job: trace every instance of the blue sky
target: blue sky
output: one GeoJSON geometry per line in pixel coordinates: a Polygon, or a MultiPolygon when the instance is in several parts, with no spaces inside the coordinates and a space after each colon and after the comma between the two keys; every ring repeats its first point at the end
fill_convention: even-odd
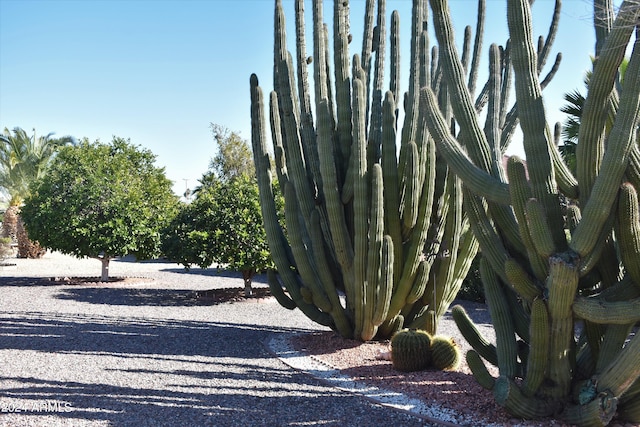
{"type": "MultiPolygon", "coordinates": [[[[156,165],[164,167],[177,192],[182,193],[186,184],[192,188],[207,169],[215,150],[209,127],[211,122],[225,126],[250,140],[249,75],[256,72],[266,93],[271,90],[273,38],[273,0],[0,0],[0,129],[20,127],[30,132],[33,127],[40,134],[52,132],[108,142],[114,135],[131,139],[132,143],[148,148],[158,156],[156,165]]],[[[565,0],[553,54],[563,52],[563,61],[558,75],[545,92],[545,101],[552,124],[565,118],[559,111],[564,93],[582,87],[583,75],[590,65],[589,55],[593,53],[594,35],[591,20],[591,1],[565,0]]],[[[491,42],[504,43],[506,39],[506,8],[503,0],[488,0],[484,52],[491,42]]],[[[451,8],[460,42],[465,25],[475,23],[476,1],[452,0],[451,8]]],[[[411,0],[387,0],[387,12],[400,11],[403,44],[408,50],[411,0]]],[[[552,0],[537,0],[534,5],[535,35],[546,35],[553,7],[552,0]]],[[[352,0],[352,53],[358,53],[361,47],[363,0],[352,0]]],[[[289,35],[293,34],[293,0],[284,0],[289,26],[289,35]]],[[[404,79],[408,76],[405,51],[402,70],[404,79]]],[[[325,14],[330,15],[332,2],[325,2],[325,14]]],[[[481,69],[488,67],[485,53],[481,69]]]]}

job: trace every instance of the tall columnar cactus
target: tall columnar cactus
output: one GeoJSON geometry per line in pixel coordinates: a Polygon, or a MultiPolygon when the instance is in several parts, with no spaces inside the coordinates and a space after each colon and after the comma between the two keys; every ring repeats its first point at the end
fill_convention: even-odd
{"type": "MultiPolygon", "coordinates": [[[[534,418],[558,415],[571,424],[590,426],[608,425],[615,413],[627,420],[640,423],[640,337],[637,333],[640,292],[640,225],[638,195],[640,160],[637,134],[640,118],[640,1],[625,0],[615,14],[610,0],[595,1],[596,59],[582,116],[577,154],[577,173],[575,178],[561,160],[544,109],[541,90],[547,79],[540,76],[553,36],[534,44],[529,0],[507,0],[507,15],[510,37],[507,47],[490,47],[489,81],[486,87],[487,113],[484,130],[465,80],[464,64],[456,52],[447,0],[430,0],[440,53],[439,57],[458,131],[451,132],[451,119],[441,110],[441,97],[429,86],[421,88],[421,112],[439,153],[464,184],[465,210],[482,252],[481,273],[496,335],[495,344],[484,340],[461,307],[453,307],[454,319],[473,348],[466,358],[480,384],[493,391],[497,401],[517,417],[534,418]],[[512,157],[503,171],[500,159],[505,145],[501,138],[519,121],[528,162],[512,157]],[[512,67],[515,83],[516,104],[505,116],[503,86],[508,75],[505,67],[512,67]],[[635,30],[633,49],[624,80],[618,82],[618,69],[635,30]],[[499,377],[491,377],[484,363],[499,367],[499,377]],[[613,127],[606,123],[613,116],[613,127]]],[[[560,4],[557,0],[551,31],[555,31],[560,4]]]]}
{"type": "MultiPolygon", "coordinates": [[[[283,8],[280,0],[275,1],[274,91],[270,95],[269,118],[277,178],[285,196],[286,230],[278,223],[271,191],[272,168],[268,154],[263,95],[256,76],[251,76],[252,138],[266,232],[278,274],[270,274],[270,286],[284,307],[300,309],[312,319],[339,332],[343,336],[363,340],[389,337],[400,328],[420,328],[435,334],[439,320],[454,299],[479,247],[462,207],[464,195],[462,184],[436,152],[436,143],[425,127],[425,110],[420,107],[420,88],[425,85],[432,87],[444,116],[451,117],[450,96],[442,68],[436,66],[438,54],[430,52],[426,23],[428,10],[424,1],[415,0],[411,23],[411,51],[408,92],[399,100],[399,17],[393,11],[390,25],[391,79],[384,78],[387,31],[385,0],[367,0],[362,52],[349,57],[350,28],[349,1],[333,2],[333,60],[330,64],[329,31],[323,22],[324,1],[313,1],[313,56],[307,57],[303,0],[295,1],[296,41],[296,62],[287,49],[283,8]],[[401,104],[405,112],[401,131],[397,126],[401,104]],[[313,75],[313,98],[308,76],[313,75]],[[401,147],[397,156],[397,140],[401,147]]],[[[476,71],[482,38],[477,37],[472,62],[468,53],[466,60],[476,71]]],[[[471,77],[469,85],[474,87],[477,78],[471,77]]],[[[471,38],[466,43],[470,52],[471,38]]]]}

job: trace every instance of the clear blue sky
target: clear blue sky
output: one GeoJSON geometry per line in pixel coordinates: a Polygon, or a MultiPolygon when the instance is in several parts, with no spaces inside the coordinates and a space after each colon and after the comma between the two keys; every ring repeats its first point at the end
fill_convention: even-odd
{"type": "MultiPolygon", "coordinates": [[[[223,125],[250,140],[249,93],[249,75],[256,72],[266,93],[271,90],[273,38],[273,0],[0,0],[0,129],[21,127],[30,133],[33,127],[40,134],[55,132],[57,136],[69,135],[107,142],[115,135],[131,139],[132,143],[148,148],[157,155],[157,166],[164,166],[176,192],[184,192],[186,178],[191,189],[207,169],[215,150],[209,127],[210,122],[223,125]]],[[[562,94],[582,86],[583,75],[590,65],[589,55],[593,53],[594,35],[591,20],[591,1],[565,0],[558,34],[553,53],[563,52],[563,61],[559,74],[545,92],[545,101],[552,122],[565,119],[557,110],[563,104],[562,94]]],[[[488,0],[484,52],[492,42],[504,43],[506,39],[506,8],[503,0],[488,0]]],[[[451,7],[460,43],[465,24],[475,24],[476,1],[452,0],[451,7]]],[[[553,7],[552,0],[537,0],[534,6],[535,35],[546,35],[553,7]]],[[[408,47],[411,0],[387,0],[387,12],[400,11],[403,45],[408,47]]],[[[364,0],[352,0],[353,54],[361,49],[361,25],[364,0]]],[[[293,32],[293,0],[285,0],[290,36],[293,32]]],[[[333,4],[326,1],[325,12],[329,18],[333,4]]],[[[408,77],[408,66],[403,62],[403,78],[408,77]]],[[[482,68],[488,67],[485,53],[482,68]]],[[[306,28],[311,28],[310,16],[306,28]]]]}

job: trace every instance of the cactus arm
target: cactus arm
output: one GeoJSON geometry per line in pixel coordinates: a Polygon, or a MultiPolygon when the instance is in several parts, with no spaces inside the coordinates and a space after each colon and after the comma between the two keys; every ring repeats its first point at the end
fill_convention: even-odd
{"type": "Polygon", "coordinates": [[[317,187],[317,192],[322,194],[322,184],[320,179],[319,162],[316,143],[316,132],[313,123],[313,115],[311,109],[311,103],[308,78],[306,56],[306,51],[304,13],[304,5],[302,0],[296,0],[295,6],[296,48],[299,102],[300,126],[300,134],[304,156],[308,163],[310,177],[312,184],[317,187]]]}
{"type": "Polygon", "coordinates": [[[563,420],[567,422],[571,425],[588,426],[604,426],[608,425],[614,416],[618,405],[617,400],[611,393],[605,392],[597,395],[595,399],[585,404],[577,405],[569,405],[561,414],[563,420]]]}
{"type": "Polygon", "coordinates": [[[487,214],[486,209],[483,204],[482,200],[465,189],[465,200],[468,206],[467,211],[470,226],[479,242],[481,251],[489,263],[493,266],[493,270],[502,276],[503,280],[508,281],[504,273],[503,267],[509,255],[502,242],[487,214]]]}
{"type": "Polygon", "coordinates": [[[558,53],[551,69],[547,74],[542,80],[540,83],[541,89],[543,89],[548,85],[555,75],[559,69],[560,64],[562,59],[562,54],[558,53]]]}
{"type": "MultiPolygon", "coordinates": [[[[385,61],[386,43],[385,44],[386,37],[385,30],[386,26],[385,19],[385,0],[380,0],[378,4],[377,19],[377,23],[375,35],[376,42],[375,49],[376,53],[374,78],[372,90],[371,101],[367,102],[367,106],[371,106],[370,119],[368,137],[368,166],[369,170],[375,163],[380,163],[381,151],[382,128],[383,120],[382,103],[385,61]]],[[[364,71],[369,75],[368,69],[364,71]]]]}
{"type": "Polygon", "coordinates": [[[622,301],[607,301],[599,298],[577,297],[573,305],[573,309],[576,315],[584,319],[595,323],[604,324],[626,324],[640,321],[640,298],[638,298],[622,301]]]}
{"type": "MultiPolygon", "coordinates": [[[[434,288],[433,293],[427,296],[430,308],[436,311],[436,316],[442,316],[442,304],[449,289],[456,284],[454,280],[456,273],[455,267],[458,257],[464,223],[462,208],[463,201],[462,184],[460,180],[453,175],[448,180],[449,206],[446,220],[444,233],[442,238],[447,252],[441,252],[437,272],[432,279],[434,282],[434,288]]],[[[445,311],[448,304],[444,305],[445,311]]]]}
{"type": "MultiPolygon", "coordinates": [[[[621,6],[610,33],[600,51],[599,57],[595,64],[589,87],[589,93],[583,108],[581,122],[586,126],[580,126],[578,139],[581,143],[576,148],[577,164],[577,178],[580,183],[581,195],[581,202],[584,206],[589,198],[597,177],[602,175],[601,169],[604,155],[605,131],[608,116],[610,96],[616,80],[620,63],[624,57],[629,40],[633,32],[639,12],[636,2],[625,1],[621,6]]],[[[626,86],[633,92],[634,88],[630,86],[626,86]]]]}
{"type": "MultiPolygon", "coordinates": [[[[364,70],[367,75],[370,75],[371,61],[372,52],[375,50],[374,44],[375,40],[375,31],[379,29],[374,26],[375,12],[374,14],[376,0],[367,0],[365,6],[364,28],[363,33],[363,43],[361,55],[361,63],[364,70]]],[[[368,93],[371,81],[366,81],[365,89],[367,102],[369,99],[369,93],[368,93]]],[[[334,4],[343,3],[341,2],[335,2],[334,4]]]]}
{"type": "Polygon", "coordinates": [[[527,302],[532,302],[536,298],[541,296],[542,290],[519,263],[514,258],[510,258],[505,261],[504,270],[509,283],[518,294],[520,296],[527,302]]]}
{"type": "Polygon", "coordinates": [[[610,391],[615,397],[619,397],[627,391],[640,376],[640,335],[636,334],[625,346],[617,355],[616,357],[598,377],[597,390],[600,392],[610,391]]]}
{"type": "Polygon", "coordinates": [[[337,291],[335,282],[340,283],[341,277],[333,278],[340,275],[332,275],[325,249],[325,242],[320,225],[320,215],[318,210],[312,212],[311,219],[312,227],[310,231],[310,237],[312,248],[312,252],[315,258],[315,264],[318,274],[318,278],[322,286],[324,292],[327,296],[331,309],[329,313],[333,319],[336,331],[343,336],[351,336],[352,332],[352,326],[346,315],[341,301],[337,291]]]}
{"type": "Polygon", "coordinates": [[[533,396],[541,385],[545,377],[549,352],[549,344],[551,332],[549,318],[545,302],[542,299],[538,298],[533,301],[531,308],[530,339],[529,347],[530,351],[527,363],[526,377],[523,384],[522,389],[523,393],[527,396],[533,396]]]}
{"type": "Polygon", "coordinates": [[[331,124],[327,100],[321,100],[318,107],[318,145],[320,164],[320,170],[323,182],[325,200],[330,231],[337,260],[341,266],[343,276],[347,281],[351,280],[353,261],[354,254],[344,214],[344,209],[340,197],[340,191],[338,185],[338,176],[334,155],[331,124]]]}
{"type": "MultiPolygon", "coordinates": [[[[279,104],[277,95],[275,91],[270,92],[270,103],[269,107],[270,113],[270,126],[272,134],[272,138],[275,161],[275,167],[279,186],[282,194],[284,194],[284,185],[289,181],[287,168],[286,165],[286,153],[284,148],[282,135],[281,132],[281,124],[279,110],[279,104]]],[[[264,153],[268,152],[265,149],[264,153]]]]}
{"type": "MultiPolygon", "coordinates": [[[[418,217],[418,221],[412,232],[404,253],[404,262],[401,275],[396,287],[394,284],[394,294],[391,301],[387,320],[396,315],[402,310],[408,294],[415,281],[416,273],[418,269],[420,259],[425,246],[426,238],[430,228],[434,194],[433,184],[423,185],[419,204],[418,217]]],[[[427,144],[425,167],[425,183],[433,183],[436,175],[436,160],[435,147],[433,143],[427,144]]]]}
{"type": "Polygon", "coordinates": [[[501,375],[510,378],[514,378],[518,372],[517,349],[513,324],[509,310],[509,305],[497,275],[491,268],[486,259],[482,258],[480,264],[480,272],[485,291],[485,295],[490,312],[496,335],[496,343],[498,362],[498,367],[501,375]]]}
{"type": "Polygon", "coordinates": [[[387,316],[392,295],[393,283],[394,247],[391,237],[386,234],[383,239],[382,250],[381,271],[381,275],[375,301],[375,310],[372,319],[373,324],[377,326],[383,323],[387,316]]]}
{"type": "Polygon", "coordinates": [[[512,207],[518,223],[519,231],[522,241],[526,249],[529,261],[531,265],[533,272],[538,280],[544,280],[548,272],[548,263],[546,259],[540,256],[534,245],[529,228],[526,212],[526,205],[528,200],[532,197],[531,190],[526,177],[524,162],[516,156],[512,156],[507,163],[507,172],[510,182],[509,187],[512,203],[512,207]]]}
{"type": "Polygon", "coordinates": [[[258,180],[263,221],[272,257],[278,269],[280,275],[291,298],[306,316],[320,324],[327,326],[333,326],[333,321],[329,315],[320,311],[314,306],[304,302],[300,292],[300,284],[292,268],[289,254],[291,250],[288,246],[281,227],[278,222],[277,214],[271,182],[271,174],[269,158],[267,153],[262,91],[258,84],[257,76],[253,74],[250,79],[251,98],[252,144],[258,180]]]}
{"type": "Polygon", "coordinates": [[[407,296],[405,303],[408,306],[412,305],[422,297],[427,287],[427,283],[429,279],[429,264],[425,261],[421,261],[418,266],[414,282],[407,296]]]}
{"type": "MultiPolygon", "coordinates": [[[[352,144],[351,99],[351,86],[349,72],[350,68],[349,63],[348,38],[349,36],[347,28],[344,24],[344,19],[334,20],[334,64],[335,86],[335,95],[337,118],[337,133],[336,137],[341,161],[336,162],[339,175],[344,179],[344,173],[347,169],[352,144]]],[[[334,7],[334,15],[344,16],[345,12],[342,2],[335,2],[334,7]]],[[[322,3],[322,1],[314,1],[314,3],[322,3]]],[[[325,56],[324,50],[320,52],[325,56]]],[[[323,41],[323,45],[327,44],[323,41]]],[[[348,16],[343,18],[348,19],[348,16]]]]}
{"type": "Polygon", "coordinates": [[[622,324],[608,325],[603,336],[601,347],[598,355],[598,359],[596,364],[595,375],[597,375],[602,372],[615,358],[624,346],[625,343],[632,332],[637,322],[637,321],[626,324],[622,324]]]}
{"type": "MultiPolygon", "coordinates": [[[[502,73],[501,82],[501,93],[500,97],[501,101],[500,110],[500,128],[504,127],[509,104],[508,103],[512,86],[513,77],[512,68],[510,65],[510,60],[511,45],[509,39],[505,44],[504,48],[501,48],[502,73]]],[[[501,137],[501,150],[505,151],[511,140],[503,140],[501,137]]]]}
{"type": "Polygon", "coordinates": [[[621,188],[618,206],[618,215],[616,223],[616,234],[620,248],[621,257],[626,271],[631,276],[635,283],[640,284],[640,206],[637,193],[634,187],[628,183],[624,183],[621,188]]]}
{"type": "Polygon", "coordinates": [[[494,397],[499,404],[504,407],[506,411],[513,415],[528,419],[536,419],[550,416],[558,410],[559,403],[531,397],[527,397],[513,380],[501,375],[496,381],[493,389],[494,397]]]}
{"type": "Polygon", "coordinates": [[[400,97],[400,46],[399,48],[400,41],[399,30],[400,24],[398,11],[394,10],[391,15],[390,44],[390,91],[393,96],[394,110],[394,114],[397,114],[398,105],[400,97]]]}
{"type": "MultiPolygon", "coordinates": [[[[298,79],[298,91],[300,95],[300,100],[302,115],[302,121],[304,125],[313,125],[313,118],[311,108],[311,101],[309,89],[309,84],[307,68],[306,38],[305,33],[304,6],[304,0],[295,0],[295,14],[296,44],[297,71],[298,79]]],[[[315,59],[320,61],[320,58],[315,59]]]]}
{"type": "Polygon", "coordinates": [[[377,298],[380,294],[379,290],[382,277],[382,256],[384,233],[384,210],[382,169],[380,164],[376,163],[371,170],[371,196],[369,230],[369,241],[366,281],[363,306],[364,314],[364,323],[361,337],[363,341],[369,341],[376,335],[378,325],[374,321],[375,310],[378,303],[377,298]]]}
{"type": "Polygon", "coordinates": [[[618,414],[621,419],[636,423],[640,422],[640,380],[637,380],[622,396],[619,403],[618,414]]]}
{"type": "Polygon", "coordinates": [[[482,359],[479,355],[475,350],[469,350],[466,354],[466,358],[467,364],[471,370],[476,381],[484,388],[488,390],[492,390],[495,384],[495,378],[491,376],[486,367],[482,359]]]}
{"type": "Polygon", "coordinates": [[[547,36],[544,42],[543,47],[539,50],[538,55],[538,73],[543,68],[550,52],[550,47],[552,46],[556,36],[560,17],[561,9],[561,0],[556,0],[553,14],[551,22],[547,36]]]}
{"type": "MultiPolygon", "coordinates": [[[[623,91],[620,101],[620,107],[608,140],[607,150],[604,156],[601,169],[591,191],[591,195],[582,212],[583,219],[577,226],[572,238],[571,247],[583,257],[593,250],[609,216],[617,194],[617,190],[627,166],[631,148],[635,143],[635,135],[640,113],[640,40],[636,38],[632,54],[628,65],[626,78],[623,84],[623,91]]],[[[640,16],[640,8],[636,7],[633,15],[634,21],[640,16]]],[[[616,21],[625,13],[621,11],[616,21]]]]}
{"type": "Polygon", "coordinates": [[[524,0],[509,0],[507,10],[507,20],[511,36],[512,48],[511,56],[515,77],[515,91],[518,104],[518,113],[523,134],[523,143],[528,162],[533,195],[542,205],[547,216],[547,222],[552,232],[555,247],[559,250],[564,250],[566,246],[566,241],[563,230],[563,219],[557,199],[557,188],[551,160],[550,147],[553,143],[547,125],[541,91],[537,75],[537,62],[532,40],[532,33],[531,12],[529,2],[524,0]]]}
{"type": "Polygon", "coordinates": [[[469,65],[471,53],[471,47],[472,29],[470,25],[467,25],[464,30],[463,43],[462,50],[461,63],[463,70],[463,74],[468,74],[469,70],[469,65]]]}
{"type": "Polygon", "coordinates": [[[468,86],[470,95],[473,99],[475,92],[478,76],[478,72],[483,40],[486,9],[486,0],[478,0],[478,10],[477,15],[474,45],[470,71],[469,72],[468,86]]]}
{"type": "MultiPolygon", "coordinates": [[[[501,87],[500,77],[501,66],[499,50],[496,44],[490,45],[490,59],[488,89],[488,108],[484,131],[489,145],[491,149],[491,156],[493,162],[501,161],[502,153],[500,146],[500,137],[499,133],[500,125],[500,106],[501,102],[500,98],[501,94],[500,85],[501,87]]],[[[496,168],[496,170],[501,178],[503,178],[503,173],[502,168],[496,168]]]]}
{"type": "Polygon", "coordinates": [[[402,212],[403,226],[403,236],[407,236],[416,224],[418,214],[421,190],[419,183],[419,173],[416,173],[419,167],[420,160],[417,145],[413,142],[409,142],[407,145],[406,167],[404,168],[405,174],[402,181],[405,183],[401,205],[403,208],[402,212]]]}
{"type": "Polygon", "coordinates": [[[408,92],[405,99],[405,116],[401,134],[400,154],[399,163],[399,175],[403,176],[404,172],[406,152],[405,148],[410,141],[415,141],[418,127],[419,109],[419,99],[420,95],[419,91],[420,71],[420,49],[419,42],[424,23],[426,20],[426,8],[422,0],[413,0],[411,28],[410,64],[408,92]]]}
{"type": "Polygon", "coordinates": [[[547,281],[548,295],[548,307],[552,331],[552,337],[550,343],[549,376],[554,379],[554,386],[550,391],[551,397],[566,396],[570,389],[572,365],[570,350],[574,343],[574,326],[571,306],[574,300],[578,284],[578,270],[577,261],[572,253],[550,257],[549,275],[547,281]]]}
{"type": "Polygon", "coordinates": [[[279,74],[280,78],[280,88],[282,96],[278,94],[279,105],[283,122],[286,143],[284,145],[286,152],[289,177],[294,186],[296,195],[306,227],[309,228],[309,217],[315,205],[313,197],[316,193],[316,189],[312,187],[308,170],[308,161],[305,161],[300,133],[299,116],[297,108],[291,55],[288,55],[285,60],[281,61],[279,74]]]}
{"type": "MultiPolygon", "coordinates": [[[[634,188],[640,188],[640,148],[638,148],[638,144],[632,147],[630,154],[629,163],[626,173],[627,178],[634,188]]],[[[638,132],[636,135],[636,140],[640,142],[640,135],[638,132]]]]}
{"type": "Polygon", "coordinates": [[[483,132],[478,122],[474,104],[464,81],[464,71],[458,55],[455,43],[454,33],[447,1],[443,0],[435,0],[430,2],[433,13],[434,28],[440,48],[442,60],[450,94],[452,98],[451,106],[455,116],[465,134],[465,140],[474,142],[466,145],[471,158],[480,169],[494,174],[496,165],[492,164],[489,145],[483,132]]]}
{"type": "Polygon", "coordinates": [[[355,336],[361,336],[365,324],[364,313],[364,305],[367,301],[366,292],[367,248],[369,207],[367,181],[367,165],[365,123],[365,100],[364,83],[359,79],[353,79],[353,116],[354,120],[353,129],[353,141],[354,147],[352,151],[354,171],[353,177],[354,181],[354,269],[353,286],[355,286],[355,336]]]}
{"type": "Polygon", "coordinates": [[[297,306],[295,302],[289,296],[284,293],[282,285],[278,279],[276,270],[268,269],[267,274],[268,282],[271,293],[276,299],[280,305],[290,310],[294,310],[297,306]]]}
{"type": "Polygon", "coordinates": [[[544,212],[543,207],[537,200],[532,198],[527,201],[526,206],[526,212],[531,240],[536,250],[541,257],[546,258],[550,257],[556,250],[553,238],[552,233],[546,221],[546,216],[544,212]]]}
{"type": "Polygon", "coordinates": [[[436,142],[439,152],[443,156],[454,173],[459,176],[471,191],[499,204],[509,204],[508,186],[473,164],[460,145],[451,134],[445,121],[437,105],[434,93],[428,88],[422,88],[421,93],[424,102],[422,104],[426,110],[425,116],[427,125],[436,142]]]}
{"type": "Polygon", "coordinates": [[[283,231],[278,221],[271,180],[271,168],[267,152],[262,90],[258,85],[258,77],[254,74],[250,78],[251,91],[252,144],[259,187],[260,202],[264,225],[272,257],[279,271],[285,275],[292,270],[289,256],[290,250],[287,246],[283,231]]]}
{"type": "Polygon", "coordinates": [[[468,315],[465,309],[460,305],[456,305],[451,308],[452,316],[462,335],[475,351],[483,358],[496,367],[498,364],[497,350],[495,345],[486,340],[482,335],[468,315]]]}
{"type": "Polygon", "coordinates": [[[561,156],[560,152],[554,144],[550,149],[556,179],[560,190],[569,198],[577,199],[580,195],[578,182],[567,165],[565,163],[561,156]]]}
{"type": "Polygon", "coordinates": [[[396,153],[396,125],[395,102],[391,92],[387,92],[383,107],[383,116],[382,163],[384,187],[383,190],[384,194],[385,228],[393,242],[394,265],[393,270],[394,274],[393,283],[397,283],[399,279],[402,269],[403,250],[402,239],[402,232],[400,216],[399,183],[398,168],[396,153]]]}
{"type": "Polygon", "coordinates": [[[288,207],[285,211],[285,217],[287,225],[287,231],[298,272],[301,276],[302,280],[311,292],[313,298],[313,302],[321,311],[329,313],[332,309],[331,304],[320,283],[318,277],[318,272],[314,265],[314,261],[315,255],[307,249],[309,245],[305,244],[305,238],[303,234],[306,230],[300,221],[301,214],[298,205],[293,184],[287,183],[285,190],[285,202],[288,207]]]}

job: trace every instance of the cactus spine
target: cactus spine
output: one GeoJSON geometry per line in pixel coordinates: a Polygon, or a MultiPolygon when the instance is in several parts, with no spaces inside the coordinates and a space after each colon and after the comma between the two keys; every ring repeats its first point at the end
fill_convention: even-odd
{"type": "MultiPolygon", "coordinates": [[[[271,179],[261,91],[256,76],[251,77],[252,140],[268,240],[280,277],[269,279],[272,287],[284,286],[287,294],[276,288],[275,292],[286,307],[296,304],[304,313],[348,337],[366,341],[375,338],[388,338],[401,327],[424,328],[435,334],[438,322],[456,295],[479,247],[463,209],[463,184],[436,153],[435,141],[423,125],[426,112],[421,106],[420,88],[426,85],[442,88],[442,112],[451,110],[441,73],[430,73],[430,47],[425,25],[428,11],[424,0],[414,0],[411,28],[411,52],[408,91],[405,95],[405,116],[401,131],[396,127],[399,110],[399,20],[397,12],[392,13],[389,35],[385,0],[366,0],[362,51],[351,57],[349,51],[350,26],[349,1],[334,1],[332,38],[324,25],[324,1],[313,0],[313,81],[315,106],[311,102],[303,0],[295,0],[296,58],[287,51],[283,2],[276,0],[274,19],[274,90],[270,96],[270,120],[277,177],[285,195],[286,236],[275,216],[269,188],[271,179]],[[387,90],[383,87],[387,37],[391,48],[391,76],[387,90]],[[333,39],[333,63],[328,45],[333,39]]],[[[474,52],[480,51],[481,37],[476,37],[474,52]]],[[[502,196],[508,196],[507,187],[501,183],[502,196]]],[[[477,52],[472,67],[477,74],[477,52]]]]}

